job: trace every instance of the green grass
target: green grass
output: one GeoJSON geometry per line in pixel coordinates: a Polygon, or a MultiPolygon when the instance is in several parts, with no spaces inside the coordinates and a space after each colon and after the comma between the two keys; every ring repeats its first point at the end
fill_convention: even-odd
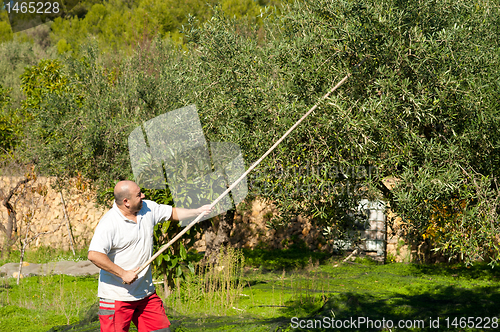
{"type": "MultiPolygon", "coordinates": [[[[31,263],[42,264],[50,262],[65,260],[79,261],[87,259],[87,248],[75,250],[75,255],[70,251],[65,251],[61,249],[55,249],[51,247],[40,247],[35,250],[28,250],[25,252],[24,261],[31,263]]],[[[11,251],[7,257],[0,259],[0,266],[1,266],[7,263],[19,263],[20,259],[20,251],[11,251]]]]}
{"type": "Polygon", "coordinates": [[[329,254],[320,252],[314,252],[303,246],[295,246],[291,248],[279,251],[275,250],[268,250],[259,248],[251,250],[252,249],[242,249],[245,256],[246,263],[250,266],[268,270],[297,269],[302,269],[314,262],[315,263],[325,263],[330,256],[329,254]]]}
{"type": "MultiPolygon", "coordinates": [[[[419,265],[398,263],[382,265],[366,260],[357,260],[356,262],[343,264],[335,261],[317,266],[311,265],[302,270],[268,271],[263,273],[260,268],[250,268],[243,277],[246,286],[240,295],[240,299],[232,312],[219,319],[193,310],[190,314],[176,316],[175,311],[171,311],[171,317],[182,321],[182,331],[219,331],[223,328],[233,331],[258,331],[260,325],[265,331],[282,330],[295,331],[290,325],[292,316],[311,320],[326,317],[334,317],[341,320],[353,317],[367,317],[373,320],[390,319],[396,322],[400,320],[424,320],[427,325],[430,317],[440,319],[440,328],[432,331],[447,331],[444,320],[449,316],[451,324],[454,318],[469,317],[499,317],[500,309],[497,305],[500,301],[500,275],[498,269],[493,269],[485,264],[479,264],[469,268],[458,265],[419,265]]],[[[373,331],[373,328],[358,328],[349,331],[373,331]]],[[[411,331],[427,331],[429,327],[421,329],[411,329],[411,331]]],[[[304,328],[296,331],[309,331],[314,329],[304,328]]],[[[314,331],[331,331],[331,329],[317,329],[314,331]]],[[[467,327],[461,331],[468,331],[467,327]]],[[[406,329],[395,329],[401,331],[406,329]]]]}
{"type": "MultiPolygon", "coordinates": [[[[500,302],[499,283],[499,271],[486,265],[478,265],[469,269],[464,266],[391,264],[378,266],[370,265],[345,265],[334,268],[326,265],[313,273],[324,274],[319,283],[332,282],[333,289],[329,292],[328,299],[318,310],[309,312],[308,317],[320,319],[324,317],[334,317],[340,320],[352,317],[368,317],[373,320],[389,319],[395,322],[401,320],[423,320],[428,324],[429,318],[441,318],[441,331],[450,330],[443,325],[446,318],[477,317],[499,317],[500,310],[496,304],[500,302]]],[[[296,315],[300,317],[306,317],[298,310],[301,306],[295,302],[291,302],[287,315],[296,315]]],[[[373,330],[373,329],[356,329],[356,331],[373,330]]],[[[412,329],[412,331],[427,330],[428,329],[412,329]]]]}
{"type": "MultiPolygon", "coordinates": [[[[446,328],[444,318],[478,317],[500,317],[500,270],[481,263],[468,268],[460,265],[422,265],[398,263],[381,265],[365,259],[347,263],[340,263],[341,257],[318,260],[307,258],[308,264],[304,264],[304,257],[299,257],[295,263],[288,252],[269,252],[267,256],[258,251],[252,256],[246,251],[245,263],[258,256],[260,261],[256,264],[251,263],[233,277],[224,274],[227,270],[221,268],[221,276],[212,278],[212,283],[199,282],[202,278],[194,277],[165,301],[166,310],[172,323],[172,331],[309,331],[314,329],[293,329],[290,325],[292,316],[312,321],[330,317],[341,320],[353,317],[367,317],[373,320],[422,320],[428,323],[430,317],[440,319],[440,328],[431,331],[445,331],[450,330],[473,331],[466,328],[462,329],[446,328]],[[224,292],[224,286],[230,280],[232,292],[224,292]],[[275,262],[287,262],[288,270],[275,262]],[[263,265],[274,269],[261,269],[263,265]]],[[[0,331],[48,331],[52,326],[74,324],[96,300],[97,280],[95,276],[83,278],[50,276],[25,278],[18,287],[13,279],[4,280],[0,292],[0,331]]],[[[70,331],[99,331],[98,323],[94,322],[84,327],[80,326],[70,331]]],[[[357,328],[348,331],[372,331],[376,329],[357,328]]],[[[410,331],[427,331],[429,327],[410,331]]],[[[406,329],[393,329],[390,331],[403,331],[406,329]]],[[[52,331],[63,331],[59,328],[52,331]]]]}
{"type": "Polygon", "coordinates": [[[78,322],[92,304],[96,302],[97,286],[97,276],[75,277],[57,275],[51,276],[37,276],[22,279],[19,286],[14,278],[2,279],[0,286],[0,331],[48,331],[52,326],[73,324],[78,322]]]}

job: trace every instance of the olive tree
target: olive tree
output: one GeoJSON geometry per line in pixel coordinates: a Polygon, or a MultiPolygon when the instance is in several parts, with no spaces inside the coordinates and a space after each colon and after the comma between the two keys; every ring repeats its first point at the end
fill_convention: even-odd
{"type": "Polygon", "coordinates": [[[48,172],[68,175],[79,172],[104,186],[131,175],[125,138],[137,125],[158,115],[193,103],[198,106],[201,121],[208,140],[233,142],[240,146],[248,164],[254,161],[328,90],[346,74],[352,74],[347,83],[317,109],[249,178],[255,194],[275,202],[280,212],[269,226],[286,223],[292,215],[302,214],[312,217],[318,227],[330,232],[332,236],[352,238],[354,229],[360,228],[356,216],[360,198],[383,198],[402,219],[402,233],[412,245],[427,242],[443,254],[470,262],[479,259],[497,261],[498,197],[499,136],[498,129],[499,6],[497,1],[423,1],[413,2],[391,0],[363,1],[296,1],[278,11],[261,11],[262,25],[248,24],[255,20],[228,17],[216,7],[212,18],[200,25],[192,16],[183,31],[189,43],[182,47],[165,40],[145,41],[132,57],[113,64],[104,64],[94,46],[86,47],[79,59],[68,59],[65,64],[69,88],[60,93],[47,92],[36,110],[39,114],[28,129],[26,154],[36,153],[39,165],[48,172]],[[395,184],[388,187],[386,179],[391,179],[395,184]]]}
{"type": "MultiPolygon", "coordinates": [[[[498,73],[499,51],[498,28],[499,2],[433,1],[303,1],[284,9],[283,14],[277,17],[270,13],[263,28],[244,28],[222,16],[215,16],[200,29],[193,27],[189,35],[199,56],[198,76],[204,78],[200,90],[200,108],[205,113],[208,136],[236,142],[243,147],[249,161],[255,160],[325,92],[346,73],[353,73],[348,82],[269,157],[267,167],[254,179],[262,185],[260,194],[276,202],[283,216],[288,218],[290,212],[311,215],[319,225],[336,231],[335,236],[346,234],[356,226],[348,216],[355,213],[360,198],[372,195],[384,199],[403,220],[402,233],[412,245],[429,241],[437,252],[469,262],[480,259],[496,262],[498,258],[498,187],[496,182],[499,162],[498,73]],[[395,187],[387,187],[387,178],[395,180],[395,187]]],[[[286,218],[277,218],[276,222],[286,222],[286,218]]]]}

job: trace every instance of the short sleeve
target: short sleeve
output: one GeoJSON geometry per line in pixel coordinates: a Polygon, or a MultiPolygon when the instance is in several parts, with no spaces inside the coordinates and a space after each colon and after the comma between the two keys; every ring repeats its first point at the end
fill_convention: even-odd
{"type": "Polygon", "coordinates": [[[152,202],[148,202],[148,206],[150,205],[149,203],[152,203],[150,208],[152,212],[154,223],[154,225],[162,221],[167,220],[171,217],[172,213],[172,206],[168,205],[160,204],[150,201],[152,202]]]}
{"type": "Polygon", "coordinates": [[[112,247],[112,241],[113,237],[112,232],[103,222],[100,222],[96,228],[92,239],[89,246],[89,251],[94,251],[102,253],[107,255],[110,251],[112,247]]]}

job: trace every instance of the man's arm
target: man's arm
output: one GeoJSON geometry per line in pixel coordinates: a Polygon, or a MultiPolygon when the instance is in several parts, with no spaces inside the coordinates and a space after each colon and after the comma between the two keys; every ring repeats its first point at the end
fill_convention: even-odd
{"type": "Polygon", "coordinates": [[[130,284],[134,282],[138,277],[135,271],[139,268],[135,270],[125,270],[117,265],[111,261],[107,255],[96,251],[88,251],[88,259],[94,264],[98,267],[121,278],[126,284],[130,284]]]}
{"type": "Polygon", "coordinates": [[[172,213],[170,219],[170,220],[179,221],[189,218],[196,217],[202,213],[204,213],[204,216],[210,214],[211,210],[210,205],[205,205],[197,209],[174,208],[172,208],[172,213]]]}

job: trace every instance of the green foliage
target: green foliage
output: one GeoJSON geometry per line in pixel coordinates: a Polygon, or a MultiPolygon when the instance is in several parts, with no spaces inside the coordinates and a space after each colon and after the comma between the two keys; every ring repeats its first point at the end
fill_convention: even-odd
{"type": "Polygon", "coordinates": [[[8,154],[10,155],[9,159],[18,157],[14,150],[22,140],[25,125],[33,115],[29,112],[25,113],[21,107],[23,97],[22,95],[20,77],[23,72],[26,73],[25,67],[34,65],[38,58],[42,56],[46,56],[51,53],[40,50],[40,46],[27,42],[22,43],[17,40],[14,40],[0,44],[0,152],[2,159],[8,154]]]}
{"type": "Polygon", "coordinates": [[[22,134],[22,120],[15,111],[11,109],[11,104],[10,89],[4,89],[0,84],[0,155],[11,152],[14,147],[16,146],[20,139],[22,134]]]}
{"type": "MultiPolygon", "coordinates": [[[[273,152],[249,179],[253,192],[275,202],[280,212],[269,226],[286,223],[291,215],[306,214],[336,238],[356,238],[362,216],[356,215],[360,198],[382,198],[403,218],[403,235],[413,244],[429,241],[446,255],[470,262],[479,259],[496,261],[500,256],[496,236],[499,230],[497,177],[500,163],[498,102],[499,91],[498,2],[434,1],[405,2],[385,0],[373,1],[297,1],[285,6],[278,12],[270,9],[259,14],[262,24],[255,24],[215,7],[211,18],[201,25],[192,16],[183,28],[187,44],[182,48],[167,40],[155,39],[142,44],[131,58],[104,63],[95,45],[128,31],[119,20],[123,17],[142,29],[131,41],[154,30],[141,11],[141,3],[118,4],[114,2],[94,5],[84,19],[54,22],[54,33],[75,44],[83,41],[70,37],[72,28],[106,37],[82,49],[77,57],[66,61],[69,90],[60,93],[44,90],[36,111],[40,116],[28,127],[25,156],[38,160],[39,168],[49,174],[67,176],[79,172],[106,189],[115,179],[131,178],[126,140],[132,129],[155,116],[192,103],[198,106],[204,131],[209,141],[227,141],[239,144],[248,163],[256,160],[331,87],[348,73],[352,74],[347,83],[326,101],[273,152]],[[394,179],[395,185],[388,190],[386,178],[394,179]]],[[[143,3],[159,9],[162,4],[151,1],[143,3]]]]}
{"type": "Polygon", "coordinates": [[[202,312],[208,315],[227,315],[233,312],[234,306],[238,304],[242,292],[244,288],[243,273],[245,263],[245,259],[242,252],[231,248],[221,249],[217,254],[217,263],[211,264],[202,262],[192,264],[192,273],[187,273],[182,284],[177,280],[175,291],[166,298],[165,305],[174,309],[177,314],[188,315],[202,312]]]}
{"type": "Polygon", "coordinates": [[[230,17],[234,17],[240,19],[244,17],[248,17],[251,18],[255,17],[260,14],[260,10],[261,8],[257,2],[253,0],[244,0],[240,1],[236,0],[222,0],[220,4],[222,10],[226,15],[230,17]]]}
{"type": "Polygon", "coordinates": [[[395,263],[397,261],[397,257],[394,255],[390,253],[386,255],[388,256],[387,257],[385,261],[386,264],[393,263],[395,263]]]}
{"type": "Polygon", "coordinates": [[[195,16],[199,21],[203,22],[211,18],[212,6],[215,6],[219,2],[216,0],[203,1],[199,0],[188,0],[180,1],[168,0],[164,1],[154,0],[144,0],[139,2],[139,7],[142,8],[151,14],[151,19],[158,27],[158,32],[161,36],[170,35],[175,38],[180,38],[178,31],[182,26],[188,22],[188,16],[195,16]]]}
{"type": "Polygon", "coordinates": [[[26,98],[22,95],[20,77],[24,71],[26,66],[31,66],[36,65],[41,58],[52,58],[51,50],[44,51],[40,49],[38,45],[27,42],[22,42],[17,39],[15,40],[0,44],[0,83],[4,88],[11,89],[12,107],[16,108],[20,107],[21,100],[26,98]]]}
{"type": "Polygon", "coordinates": [[[65,53],[71,50],[71,48],[67,42],[64,38],[63,38],[59,40],[56,45],[58,53],[61,54],[65,53]]]}
{"type": "MultiPolygon", "coordinates": [[[[327,37],[324,32],[314,31],[316,37],[309,35],[305,37],[305,27],[292,32],[292,19],[303,16],[291,10],[285,18],[275,17],[271,12],[267,14],[263,29],[245,25],[240,22],[229,19],[219,12],[204,26],[205,32],[196,34],[194,28],[189,36],[198,47],[201,54],[200,73],[203,95],[199,99],[203,116],[212,119],[206,123],[209,140],[224,140],[236,142],[243,148],[247,161],[256,160],[297,120],[320,94],[325,92],[337,73],[325,67],[318,71],[318,66],[331,58],[338,48],[326,48],[318,45],[326,42],[327,37]]],[[[333,138],[330,132],[342,133],[342,125],[332,120],[333,116],[326,112],[318,115],[301,126],[267,158],[255,173],[251,175],[250,182],[256,193],[277,202],[280,219],[272,222],[287,222],[292,216],[300,213],[315,216],[321,224],[335,224],[338,236],[348,235],[343,232],[353,225],[346,217],[348,212],[355,212],[360,194],[355,190],[347,191],[348,186],[355,189],[358,179],[343,178],[333,172],[334,167],[350,167],[367,165],[367,161],[362,159],[348,160],[342,156],[335,158],[331,149],[333,138]]],[[[308,28],[315,29],[316,21],[307,22],[308,28]]],[[[351,148],[345,147],[347,153],[351,148]]]]}
{"type": "Polygon", "coordinates": [[[0,43],[6,42],[7,41],[11,41],[13,38],[12,28],[11,28],[6,12],[2,11],[0,13],[0,43]]]}
{"type": "Polygon", "coordinates": [[[0,109],[1,113],[0,114],[0,147],[3,149],[8,149],[10,146],[13,139],[13,135],[14,129],[9,119],[9,117],[6,111],[6,107],[10,104],[11,100],[10,95],[10,90],[3,88],[0,84],[0,109]]]}
{"type": "MultiPolygon", "coordinates": [[[[153,264],[154,277],[163,279],[164,287],[168,287],[170,290],[174,288],[177,280],[185,277],[186,272],[194,273],[194,268],[193,263],[197,257],[188,254],[187,248],[193,245],[197,232],[196,227],[186,233],[186,234],[181,240],[177,241],[171,246],[157,257],[153,264]]],[[[181,231],[183,227],[176,221],[167,220],[156,225],[153,233],[154,243],[153,252],[157,252],[162,246],[166,244],[181,231]]],[[[147,199],[150,199],[160,204],[164,204],[173,205],[173,200],[169,191],[142,189],[147,199]]]]}
{"type": "Polygon", "coordinates": [[[79,46],[91,36],[96,37],[103,50],[110,51],[115,51],[124,50],[132,45],[134,45],[145,37],[151,37],[155,28],[148,20],[148,16],[144,11],[140,10],[131,11],[123,2],[113,1],[94,4],[86,14],[84,18],[79,18],[77,15],[70,18],[56,18],[52,26],[53,38],[53,43],[58,45],[58,52],[66,52],[70,50],[77,53],[79,50],[79,46]]]}
{"type": "Polygon", "coordinates": [[[101,51],[111,51],[129,54],[139,45],[150,42],[155,36],[169,37],[176,42],[182,42],[182,34],[183,26],[187,25],[190,17],[196,17],[197,21],[202,23],[209,20],[213,13],[213,9],[218,6],[230,17],[247,18],[254,22],[258,22],[257,17],[266,5],[277,5],[279,1],[272,2],[247,0],[243,1],[225,0],[185,0],[181,1],[169,0],[145,0],[124,2],[115,0],[85,5],[85,15],[74,16],[70,15],[64,18],[56,18],[52,27],[52,39],[60,54],[70,51],[78,54],[80,45],[91,36],[97,39],[101,51]]]}
{"type": "MultiPolygon", "coordinates": [[[[26,99],[23,103],[23,108],[28,109],[33,112],[40,108],[40,105],[45,95],[50,94],[58,94],[69,91],[69,89],[67,76],[62,72],[62,66],[59,60],[41,60],[36,66],[26,67],[24,72],[21,76],[22,91],[26,94],[26,99]]],[[[40,114],[31,114],[36,117],[40,114]]]]}
{"type": "MultiPolygon", "coordinates": [[[[184,238],[183,241],[178,241],[158,256],[153,265],[154,267],[156,278],[163,277],[164,285],[172,289],[175,287],[175,280],[184,277],[185,271],[182,267],[183,265],[188,267],[193,272],[193,267],[191,262],[187,261],[188,255],[184,243],[184,238]]],[[[168,220],[156,226],[153,234],[155,242],[154,252],[158,251],[159,248],[170,240],[183,229],[172,221],[168,220]]]]}
{"type": "Polygon", "coordinates": [[[496,69],[499,59],[496,16],[484,21],[485,7],[496,13],[499,7],[493,2],[471,6],[466,2],[415,2],[379,1],[372,3],[361,1],[308,1],[294,4],[278,21],[271,17],[265,26],[264,38],[259,42],[259,33],[252,34],[217,14],[193,40],[200,48],[201,76],[206,75],[202,111],[212,120],[207,124],[208,136],[240,143],[249,160],[255,160],[323,94],[346,73],[353,73],[349,81],[270,155],[267,164],[254,180],[264,196],[276,201],[282,217],[299,213],[312,215],[320,225],[331,226],[338,235],[352,236],[347,230],[353,229],[356,223],[345,216],[356,211],[359,198],[379,191],[404,221],[404,234],[411,243],[420,243],[430,226],[437,207],[457,208],[457,202],[466,201],[466,211],[458,209],[448,220],[443,214],[440,222],[448,225],[435,239],[435,247],[448,255],[469,261],[480,259],[497,259],[500,253],[494,239],[499,227],[497,212],[498,187],[493,179],[498,177],[499,152],[498,121],[498,74],[496,69]],[[397,186],[390,191],[383,182],[386,177],[398,178],[397,186]],[[362,169],[353,176],[352,169],[362,169]]]}
{"type": "MultiPolygon", "coordinates": [[[[96,62],[97,55],[91,45],[80,59],[67,61],[65,71],[59,66],[59,62],[42,62],[38,67],[29,69],[24,76],[23,89],[29,93],[25,106],[26,113],[36,114],[25,133],[24,158],[37,161],[41,171],[48,175],[56,175],[62,179],[80,174],[87,179],[96,180],[95,186],[102,189],[108,188],[115,179],[126,178],[129,173],[129,166],[126,136],[122,129],[124,125],[131,130],[130,125],[139,121],[130,116],[136,115],[135,108],[128,109],[131,105],[122,103],[120,99],[111,97],[101,98],[113,91],[118,92],[114,87],[116,72],[109,71],[96,62]],[[43,71],[48,71],[50,76],[45,75],[43,71]]],[[[127,91],[120,90],[118,94],[122,93],[128,95],[127,91]]]]}
{"type": "Polygon", "coordinates": [[[1,86],[0,87],[0,108],[3,109],[8,105],[11,103],[10,90],[8,89],[6,89],[1,86]]]}
{"type": "MultiPolygon", "coordinates": [[[[495,21],[483,21],[484,7],[478,5],[470,6],[465,2],[443,2],[437,7],[431,2],[406,4],[401,8],[397,2],[392,10],[380,5],[362,7],[359,28],[350,30],[358,33],[352,49],[372,56],[358,77],[373,80],[364,84],[355,84],[364,88],[356,97],[359,108],[373,119],[369,132],[365,131],[363,136],[374,139],[376,151],[380,161],[376,164],[380,175],[397,177],[400,181],[389,197],[392,206],[404,219],[406,236],[410,242],[417,243],[428,235],[431,228],[439,230],[434,238],[436,248],[451,256],[469,261],[479,259],[497,259],[499,252],[493,238],[498,230],[497,203],[497,186],[493,179],[498,176],[499,149],[493,142],[498,141],[497,132],[484,130],[498,126],[498,104],[496,97],[499,85],[493,83],[498,72],[487,69],[500,60],[492,45],[498,45],[498,40],[490,38],[499,29],[495,21]],[[472,241],[466,234],[474,234],[472,241]],[[470,39],[481,41],[471,44],[470,39]],[[437,15],[446,11],[448,15],[437,15]]],[[[498,10],[498,5],[491,7],[498,10]]]]}

